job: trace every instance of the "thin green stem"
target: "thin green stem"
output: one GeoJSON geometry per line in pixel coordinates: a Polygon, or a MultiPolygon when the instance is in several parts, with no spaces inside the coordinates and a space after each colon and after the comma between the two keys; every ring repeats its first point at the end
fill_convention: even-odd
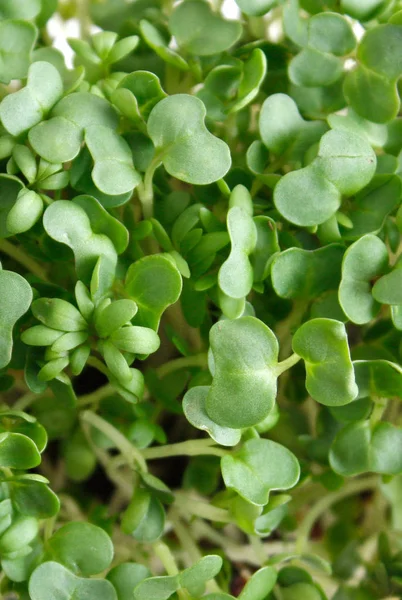
{"type": "Polygon", "coordinates": [[[89,0],[78,0],[77,5],[77,17],[79,22],[80,30],[80,37],[85,40],[89,38],[91,31],[90,4],[89,0]]]}
{"type": "Polygon", "coordinates": [[[373,398],[374,404],[372,412],[370,418],[370,424],[372,427],[380,421],[386,409],[388,403],[388,399],[375,397],[373,398]]]}
{"type": "Polygon", "coordinates": [[[210,439],[196,439],[169,445],[165,445],[160,447],[148,448],[142,451],[142,456],[147,460],[151,460],[176,456],[187,456],[212,455],[222,457],[228,454],[228,451],[215,447],[211,447],[215,442],[210,439]]]}
{"type": "Polygon", "coordinates": [[[16,246],[5,239],[1,239],[0,242],[0,251],[5,253],[11,258],[23,265],[26,269],[39,278],[45,281],[49,281],[45,270],[32,258],[27,254],[19,247],[16,246]]]}
{"type": "Polygon", "coordinates": [[[178,491],[175,495],[175,507],[180,513],[188,515],[195,516],[214,522],[223,523],[228,523],[232,522],[230,515],[228,510],[215,506],[208,502],[195,498],[187,493],[178,491]]]}
{"type": "Polygon", "coordinates": [[[263,544],[260,538],[254,535],[249,535],[248,537],[252,548],[256,557],[257,560],[259,561],[260,565],[264,565],[266,562],[268,557],[263,544]]]}
{"type": "Polygon", "coordinates": [[[121,453],[121,454],[125,456],[129,465],[132,466],[132,462],[136,462],[141,470],[145,472],[147,471],[147,466],[142,453],[122,434],[112,425],[98,415],[91,411],[87,410],[80,415],[82,421],[94,427],[106,435],[114,443],[121,453]]]}
{"type": "Polygon", "coordinates": [[[178,358],[168,362],[164,364],[157,369],[157,374],[159,378],[163,378],[175,371],[189,367],[207,367],[208,363],[208,357],[207,353],[199,353],[201,354],[192,355],[178,358]]]}
{"type": "Polygon", "coordinates": [[[372,476],[361,479],[352,480],[341,490],[331,493],[321,498],[310,510],[299,527],[296,543],[296,553],[301,554],[306,550],[311,530],[315,522],[332,506],[347,497],[359,494],[359,493],[376,488],[378,486],[379,480],[377,476],[372,476]]]}
{"type": "Polygon", "coordinates": [[[78,406],[81,407],[93,404],[99,403],[100,400],[114,393],[114,389],[112,385],[106,384],[95,391],[89,394],[81,395],[78,399],[78,406]]]}
{"type": "Polygon", "coordinates": [[[276,372],[277,376],[279,376],[284,372],[291,368],[301,360],[301,357],[297,354],[295,353],[283,361],[279,362],[276,368],[276,372]]]}
{"type": "Polygon", "coordinates": [[[103,374],[107,376],[109,375],[109,373],[107,367],[97,358],[92,356],[88,358],[87,363],[89,365],[95,368],[103,374]]]}
{"type": "Polygon", "coordinates": [[[153,189],[153,177],[156,170],[161,164],[160,156],[156,156],[152,161],[146,170],[143,182],[139,185],[137,189],[139,198],[141,202],[143,211],[143,216],[147,219],[153,217],[153,202],[154,198],[153,189]]]}
{"type": "MultiPolygon", "coordinates": [[[[169,576],[175,576],[179,574],[179,570],[175,559],[170,549],[167,545],[162,542],[158,542],[154,544],[154,549],[155,553],[158,557],[162,563],[166,571],[169,576]]],[[[190,597],[185,590],[179,589],[177,592],[178,597],[182,600],[190,600],[190,597]]]]}

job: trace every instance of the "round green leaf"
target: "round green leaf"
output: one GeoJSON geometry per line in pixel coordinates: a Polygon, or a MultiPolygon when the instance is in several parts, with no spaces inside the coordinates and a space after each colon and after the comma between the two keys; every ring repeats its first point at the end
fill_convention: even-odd
{"type": "Polygon", "coordinates": [[[1,467],[13,468],[15,469],[24,470],[33,468],[39,465],[41,461],[40,455],[36,445],[29,437],[19,433],[6,432],[0,434],[0,463],[1,467]]]}
{"type": "Polygon", "coordinates": [[[252,16],[261,16],[265,14],[270,10],[277,4],[278,4],[278,0],[235,0],[237,4],[243,13],[252,16]]]}
{"type": "Polygon", "coordinates": [[[63,163],[74,159],[80,151],[82,139],[82,134],[79,128],[75,124],[63,117],[54,117],[48,121],[40,123],[30,130],[29,135],[29,142],[37,154],[52,163],[63,163]]]}
{"type": "Polygon", "coordinates": [[[14,505],[21,515],[28,516],[32,516],[38,519],[43,519],[52,517],[56,515],[60,508],[60,501],[54,492],[48,488],[47,483],[27,477],[14,478],[9,484],[10,496],[14,505]]]}
{"type": "Polygon", "coordinates": [[[80,522],[70,522],[59,529],[48,541],[48,551],[50,556],[55,560],[59,561],[76,574],[81,574],[85,576],[94,575],[103,571],[108,568],[113,558],[113,545],[109,537],[104,530],[90,523],[80,522]]]}
{"type": "Polygon", "coordinates": [[[239,596],[239,600],[263,600],[266,598],[266,594],[270,592],[274,588],[277,578],[277,572],[272,566],[265,566],[255,572],[246,584],[239,596]]]}
{"type": "Polygon", "coordinates": [[[169,21],[169,28],[179,45],[189,52],[196,55],[203,56],[207,56],[217,54],[226,50],[233,46],[240,37],[242,33],[242,26],[240,22],[226,20],[219,15],[214,13],[210,5],[202,0],[188,0],[180,4],[174,9],[169,21]]]}

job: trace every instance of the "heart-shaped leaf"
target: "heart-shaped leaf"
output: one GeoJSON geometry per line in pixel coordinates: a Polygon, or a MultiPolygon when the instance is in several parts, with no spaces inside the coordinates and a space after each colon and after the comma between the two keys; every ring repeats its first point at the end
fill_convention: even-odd
{"type": "Polygon", "coordinates": [[[389,423],[380,422],[371,430],[369,421],[347,424],[337,435],[332,444],[329,457],[331,466],[334,471],[344,476],[351,476],[370,471],[382,474],[395,475],[402,472],[402,463],[401,454],[399,450],[402,446],[402,430],[389,423]]]}
{"type": "Polygon", "coordinates": [[[142,258],[131,265],[128,270],[126,278],[125,287],[127,294],[135,301],[138,306],[139,311],[136,319],[140,324],[158,330],[160,319],[166,308],[177,301],[180,295],[182,287],[182,280],[179,272],[170,259],[164,255],[154,255],[142,258]]]}
{"type": "Polygon", "coordinates": [[[2,270],[0,266],[0,368],[4,367],[10,362],[13,345],[13,329],[18,319],[27,312],[32,300],[32,289],[26,280],[20,275],[11,271],[2,270]]]}
{"type": "Polygon", "coordinates": [[[44,215],[43,222],[46,231],[50,237],[59,242],[67,245],[73,250],[76,262],[76,266],[78,277],[86,283],[90,280],[93,270],[100,256],[104,256],[107,262],[115,267],[117,260],[117,253],[112,241],[103,234],[98,234],[93,231],[90,220],[85,210],[78,205],[69,201],[60,200],[55,202],[47,208],[44,215]]]}
{"type": "Polygon", "coordinates": [[[336,244],[331,244],[321,248],[309,251],[298,248],[291,248],[279,254],[274,258],[271,269],[272,284],[275,291],[281,298],[294,298],[315,299],[323,293],[332,289],[337,289],[340,281],[342,260],[344,252],[343,246],[336,244]]]}
{"type": "Polygon", "coordinates": [[[295,456],[285,447],[275,442],[265,439],[252,439],[244,443],[241,449],[232,455],[223,457],[221,462],[222,474],[226,486],[234,490],[251,503],[262,506],[268,503],[269,495],[272,490],[284,490],[292,488],[298,481],[300,474],[299,464],[295,456]]]}
{"type": "Polygon", "coordinates": [[[202,0],[189,0],[178,5],[172,12],[169,22],[169,26],[170,30],[180,46],[188,52],[201,56],[208,56],[220,53],[228,49],[235,44],[242,34],[242,26],[240,22],[231,20],[226,20],[219,15],[214,13],[210,5],[202,0]]]}
{"type": "Polygon", "coordinates": [[[339,301],[343,310],[350,320],[358,324],[366,323],[373,319],[380,309],[380,304],[374,299],[371,291],[372,287],[371,283],[373,279],[384,273],[388,265],[388,251],[384,243],[375,235],[367,234],[350,246],[344,256],[342,266],[342,277],[339,289],[339,301]]]}
{"type": "Polygon", "coordinates": [[[127,248],[129,237],[128,231],[124,225],[119,220],[115,218],[104,208],[100,202],[91,196],[85,195],[80,195],[73,199],[74,203],[78,205],[85,210],[90,220],[92,230],[97,234],[103,234],[111,239],[118,253],[121,254],[127,248]]]}
{"type": "Polygon", "coordinates": [[[304,359],[306,367],[306,388],[313,399],[327,406],[339,406],[350,403],[357,395],[358,391],[355,381],[353,366],[350,358],[348,342],[344,324],[336,320],[320,318],[322,319],[312,319],[301,326],[293,337],[292,345],[293,351],[304,359]]]}
{"type": "Polygon", "coordinates": [[[186,417],[191,424],[199,429],[207,431],[210,436],[219,444],[226,446],[233,446],[240,442],[241,435],[241,431],[218,425],[209,417],[206,408],[206,401],[209,391],[209,386],[197,386],[190,389],[185,395],[183,399],[183,409],[186,417]]]}
{"type": "Polygon", "coordinates": [[[117,113],[107,101],[97,95],[86,92],[76,92],[66,96],[55,105],[51,114],[52,117],[62,117],[72,122],[82,131],[87,128],[93,126],[100,126],[109,128],[113,130],[117,129],[118,123],[117,113]]]}
{"type": "Polygon", "coordinates": [[[261,321],[253,317],[243,317],[235,320],[224,320],[217,323],[210,329],[210,342],[215,365],[215,370],[212,384],[206,399],[206,411],[210,418],[219,425],[235,429],[254,425],[266,417],[272,409],[276,395],[276,384],[277,374],[275,370],[278,356],[278,342],[272,331],[261,321]]]}
{"type": "Polygon", "coordinates": [[[206,112],[205,106],[198,98],[185,94],[176,94],[161,101],[153,108],[148,120],[148,133],[156,148],[156,152],[169,174],[183,181],[199,185],[205,185],[223,178],[229,169],[231,164],[230,152],[228,146],[221,140],[212,135],[207,129],[204,123],[206,112]]]}
{"type": "Polygon", "coordinates": [[[60,564],[52,561],[48,561],[43,563],[35,569],[30,578],[29,583],[29,593],[32,600],[55,600],[55,598],[59,598],[63,600],[85,600],[88,598],[97,598],[97,600],[117,600],[116,592],[113,586],[109,581],[98,579],[84,579],[77,577],[70,571],[60,564]]]}
{"type": "Polygon", "coordinates": [[[70,522],[60,528],[48,541],[48,553],[51,558],[60,562],[75,573],[87,576],[93,575],[101,572],[108,568],[113,558],[113,545],[110,538],[104,530],[90,523],[82,522],[70,522]],[[92,549],[88,553],[88,548],[92,549]]]}

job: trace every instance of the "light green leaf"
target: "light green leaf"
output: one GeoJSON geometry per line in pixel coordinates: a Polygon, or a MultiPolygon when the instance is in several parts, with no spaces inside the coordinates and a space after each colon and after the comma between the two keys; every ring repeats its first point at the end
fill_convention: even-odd
{"type": "Polygon", "coordinates": [[[4,367],[10,362],[12,353],[13,343],[13,329],[16,323],[28,310],[32,300],[32,289],[26,280],[20,275],[11,271],[2,270],[0,266],[0,368],[4,367]]]}
{"type": "Polygon", "coordinates": [[[169,174],[183,181],[199,185],[205,185],[223,178],[229,169],[231,164],[230,152],[228,146],[221,140],[212,135],[207,129],[204,123],[206,112],[205,106],[198,98],[185,94],[178,94],[164,99],[153,108],[148,121],[148,132],[156,148],[156,152],[169,174]]]}
{"type": "Polygon", "coordinates": [[[27,75],[28,69],[30,62],[30,57],[37,35],[37,31],[34,25],[28,22],[16,20],[6,20],[0,22],[0,82],[7,84],[13,79],[24,79],[27,75]]]}
{"type": "Polygon", "coordinates": [[[243,317],[233,321],[224,320],[217,323],[210,329],[210,342],[215,364],[215,370],[212,384],[206,400],[206,411],[210,418],[219,425],[236,429],[254,425],[266,417],[272,409],[276,394],[276,381],[277,375],[275,369],[278,356],[278,342],[272,331],[261,321],[254,317],[243,317]]]}
{"type": "Polygon", "coordinates": [[[209,417],[206,408],[206,399],[209,392],[209,386],[196,386],[189,389],[183,399],[183,407],[184,413],[189,422],[196,428],[207,431],[210,436],[219,444],[226,446],[234,446],[239,443],[241,436],[241,431],[237,429],[233,429],[218,425],[209,417]]]}
{"type": "Polygon", "coordinates": [[[358,391],[355,381],[353,366],[350,358],[348,342],[344,323],[331,319],[318,318],[310,320],[302,325],[296,332],[293,338],[292,345],[293,351],[304,359],[306,367],[306,389],[313,399],[327,406],[341,406],[350,402],[357,397],[358,391]]]}
{"type": "Polygon", "coordinates": [[[240,22],[231,20],[226,20],[219,15],[214,13],[210,5],[202,0],[188,0],[180,4],[173,10],[169,22],[169,29],[177,41],[179,46],[183,47],[186,51],[199,56],[208,56],[220,53],[228,49],[235,44],[242,34],[242,26],[240,22]]]}
{"type": "Polygon", "coordinates": [[[265,439],[251,439],[244,443],[243,447],[233,455],[223,457],[221,462],[222,474],[225,484],[229,488],[233,489],[252,504],[262,506],[268,503],[269,495],[272,490],[284,490],[292,488],[298,481],[300,474],[299,464],[295,456],[285,447],[275,442],[265,439]]]}

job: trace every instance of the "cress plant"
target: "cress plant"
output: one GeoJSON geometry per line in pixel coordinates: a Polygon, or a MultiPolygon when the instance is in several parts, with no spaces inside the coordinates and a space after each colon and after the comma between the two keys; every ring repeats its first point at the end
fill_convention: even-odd
{"type": "Polygon", "coordinates": [[[402,0],[236,0],[239,17],[230,21],[222,15],[223,0],[0,0],[0,391],[0,597],[9,600],[371,600],[402,597],[402,245],[402,120],[399,115],[402,66],[402,0]],[[53,46],[46,24],[59,10],[58,19],[78,18],[82,36],[68,41],[75,56],[73,69],[53,46]]]}

